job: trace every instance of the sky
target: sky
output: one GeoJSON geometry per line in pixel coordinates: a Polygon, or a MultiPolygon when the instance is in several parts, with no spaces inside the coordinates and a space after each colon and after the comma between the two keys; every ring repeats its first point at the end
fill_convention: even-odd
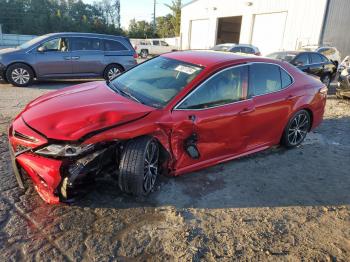
{"type": "MultiPolygon", "coordinates": [[[[120,0],[121,10],[121,27],[128,29],[129,21],[134,18],[137,20],[144,20],[151,21],[153,16],[153,0],[120,0]]],[[[156,16],[163,16],[171,12],[171,10],[163,4],[171,4],[172,0],[156,0],[156,16]]],[[[82,0],[86,3],[92,3],[97,0],[82,0]]],[[[189,2],[189,0],[183,0],[183,4],[189,2]]]]}

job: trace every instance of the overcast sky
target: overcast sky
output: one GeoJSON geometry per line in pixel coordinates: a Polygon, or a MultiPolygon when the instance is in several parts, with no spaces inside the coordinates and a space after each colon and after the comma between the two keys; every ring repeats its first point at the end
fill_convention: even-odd
{"type": "MultiPolygon", "coordinates": [[[[153,0],[120,0],[121,8],[121,24],[123,28],[127,28],[130,20],[134,18],[137,20],[144,20],[151,21],[153,12],[153,0]]],[[[162,16],[167,14],[171,12],[169,8],[163,4],[169,4],[173,1],[169,0],[157,0],[156,11],[156,16],[162,16]]],[[[82,0],[87,3],[92,3],[97,0],[82,0]]],[[[189,2],[189,0],[183,0],[183,4],[189,2]]]]}

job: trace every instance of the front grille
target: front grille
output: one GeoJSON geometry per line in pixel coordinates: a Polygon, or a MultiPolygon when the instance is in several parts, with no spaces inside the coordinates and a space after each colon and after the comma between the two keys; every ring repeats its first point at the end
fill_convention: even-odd
{"type": "Polygon", "coordinates": [[[36,142],[37,140],[35,138],[28,136],[25,135],[16,131],[14,131],[14,136],[20,139],[32,142],[36,142]]]}

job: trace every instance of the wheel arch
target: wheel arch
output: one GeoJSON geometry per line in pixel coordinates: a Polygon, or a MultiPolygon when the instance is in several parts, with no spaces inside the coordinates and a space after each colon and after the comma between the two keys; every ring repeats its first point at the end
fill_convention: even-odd
{"type": "Polygon", "coordinates": [[[31,69],[33,73],[35,79],[37,76],[36,72],[33,66],[30,64],[26,62],[20,61],[15,61],[17,62],[13,62],[6,66],[5,75],[6,78],[7,71],[9,67],[15,64],[23,64],[31,68],[31,69]]]}

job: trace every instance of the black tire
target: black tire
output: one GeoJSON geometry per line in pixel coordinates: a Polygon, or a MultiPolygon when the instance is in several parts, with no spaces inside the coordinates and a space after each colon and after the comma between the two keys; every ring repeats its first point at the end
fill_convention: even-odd
{"type": "Polygon", "coordinates": [[[152,190],[154,186],[159,173],[159,147],[158,143],[154,138],[148,137],[141,137],[128,141],[122,153],[122,154],[119,166],[119,172],[118,183],[120,188],[123,192],[132,194],[136,196],[144,196],[149,194],[152,190]],[[154,157],[154,166],[148,165],[146,160],[149,152],[153,149],[154,146],[156,154],[154,157]]]}
{"type": "Polygon", "coordinates": [[[149,53],[147,49],[142,49],[140,53],[141,58],[146,59],[149,55],[149,53]]]}
{"type": "Polygon", "coordinates": [[[109,65],[105,68],[103,76],[106,81],[110,81],[114,79],[117,75],[123,72],[124,72],[124,68],[117,64],[113,64],[109,65]]]}
{"type": "Polygon", "coordinates": [[[329,88],[332,81],[331,74],[327,74],[329,73],[325,74],[321,79],[321,80],[327,87],[328,88],[329,88]]]}
{"type": "Polygon", "coordinates": [[[287,147],[288,148],[292,148],[297,146],[301,144],[304,140],[311,127],[311,118],[309,112],[305,110],[300,110],[292,116],[288,122],[288,123],[284,130],[281,141],[281,144],[287,147]]]}
{"type": "Polygon", "coordinates": [[[34,77],[34,73],[32,69],[28,65],[20,63],[16,63],[12,65],[7,68],[6,73],[6,77],[9,83],[10,83],[15,86],[20,87],[24,87],[29,86],[32,82],[34,77]]]}

